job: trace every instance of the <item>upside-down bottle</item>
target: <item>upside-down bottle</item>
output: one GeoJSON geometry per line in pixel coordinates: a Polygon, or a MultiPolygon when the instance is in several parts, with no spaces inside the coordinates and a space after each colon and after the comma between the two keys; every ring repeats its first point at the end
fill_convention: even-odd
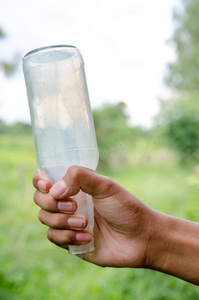
{"type": "MultiPolygon", "coordinates": [[[[38,166],[43,173],[49,177],[53,184],[63,177],[71,165],[83,166],[95,170],[98,164],[99,154],[96,139],[87,86],[82,55],[76,47],[72,46],[59,45],[36,49],[27,53],[23,59],[23,67],[29,104],[34,139],[38,166]]],[[[86,229],[93,233],[94,220],[93,205],[91,196],[81,191],[73,197],[76,201],[78,206],[77,212],[86,216],[88,220],[88,225],[86,229]]],[[[94,251],[94,238],[90,243],[82,245],[72,245],[68,247],[71,254],[79,254],[94,251]]]]}

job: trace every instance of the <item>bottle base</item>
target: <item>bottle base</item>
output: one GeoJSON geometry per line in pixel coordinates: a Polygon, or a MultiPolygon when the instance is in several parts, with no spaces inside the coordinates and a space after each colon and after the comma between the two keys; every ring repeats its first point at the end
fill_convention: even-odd
{"type": "Polygon", "coordinates": [[[68,246],[69,250],[69,253],[74,255],[77,254],[82,254],[92,252],[95,250],[94,241],[94,237],[93,239],[90,243],[82,245],[70,245],[68,246]]]}

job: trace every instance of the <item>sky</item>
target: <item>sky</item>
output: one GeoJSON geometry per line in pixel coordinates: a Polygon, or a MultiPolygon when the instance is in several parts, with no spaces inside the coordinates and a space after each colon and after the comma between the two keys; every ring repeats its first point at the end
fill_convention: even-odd
{"type": "MultiPolygon", "coordinates": [[[[13,0],[0,1],[0,25],[6,33],[6,38],[0,40],[0,59],[12,59],[17,53],[22,58],[26,53],[33,49],[44,46],[62,44],[77,46],[83,55],[91,105],[92,108],[97,108],[107,102],[114,104],[120,101],[125,101],[132,125],[151,126],[154,116],[158,111],[158,98],[167,97],[169,93],[163,83],[163,78],[166,68],[166,64],[174,59],[174,51],[166,42],[172,35],[173,29],[172,12],[177,0],[92,0],[13,0]]],[[[9,123],[20,121],[25,122],[30,122],[29,110],[22,68],[20,60],[18,71],[11,77],[7,78],[0,70],[0,118],[9,123]]]]}

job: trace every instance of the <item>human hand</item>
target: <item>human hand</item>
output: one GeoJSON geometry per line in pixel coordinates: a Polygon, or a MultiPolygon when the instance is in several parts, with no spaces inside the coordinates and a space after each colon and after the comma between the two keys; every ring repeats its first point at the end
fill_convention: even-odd
{"type": "Polygon", "coordinates": [[[92,239],[92,235],[86,230],[87,221],[85,217],[75,213],[77,205],[72,196],[76,195],[80,189],[84,192],[90,194],[93,198],[95,219],[94,234],[96,251],[84,254],[84,259],[95,264],[103,266],[126,267],[144,267],[147,255],[147,249],[149,244],[153,219],[153,210],[144,204],[129,192],[109,178],[98,174],[91,170],[86,168],[76,166],[72,166],[68,170],[65,176],[52,187],[50,181],[39,170],[34,174],[33,183],[37,190],[34,196],[34,201],[41,209],[39,213],[39,220],[44,224],[50,227],[47,234],[49,240],[59,246],[67,249],[68,245],[75,245],[87,243],[92,239]]]}
{"type": "Polygon", "coordinates": [[[75,213],[77,205],[72,197],[77,194],[80,190],[91,195],[93,199],[95,219],[94,233],[96,250],[83,256],[84,260],[88,261],[101,266],[122,267],[139,267],[152,269],[178,277],[194,284],[199,285],[199,263],[198,259],[199,243],[198,239],[199,227],[199,223],[181,219],[155,211],[144,204],[133,195],[112,180],[93,171],[82,167],[72,166],[68,170],[65,176],[58,182],[53,187],[49,180],[39,171],[36,172],[33,179],[33,183],[37,190],[34,196],[34,200],[37,205],[41,207],[39,214],[39,218],[42,223],[50,227],[47,234],[48,239],[59,246],[67,249],[69,245],[76,245],[88,243],[92,240],[92,235],[86,229],[87,221],[85,217],[75,213]]]}

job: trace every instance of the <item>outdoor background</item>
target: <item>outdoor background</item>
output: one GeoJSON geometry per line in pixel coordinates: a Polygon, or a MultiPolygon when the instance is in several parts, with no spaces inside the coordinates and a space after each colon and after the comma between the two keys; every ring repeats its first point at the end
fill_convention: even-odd
{"type": "Polygon", "coordinates": [[[198,287],[171,276],[148,270],[100,268],[83,261],[50,243],[46,237],[47,227],[39,223],[37,216],[39,210],[33,202],[32,176],[37,168],[25,88],[21,66],[21,59],[28,50],[48,44],[75,44],[80,48],[84,57],[98,144],[100,152],[100,159],[97,172],[109,176],[134,194],[146,204],[159,211],[190,220],[199,221],[199,54],[199,0],[164,1],[167,5],[159,1],[91,1],[16,1],[8,1],[1,2],[0,20],[0,173],[0,300],[44,299],[53,300],[109,299],[118,300],[160,300],[173,299],[178,300],[199,299],[198,287]]]}

